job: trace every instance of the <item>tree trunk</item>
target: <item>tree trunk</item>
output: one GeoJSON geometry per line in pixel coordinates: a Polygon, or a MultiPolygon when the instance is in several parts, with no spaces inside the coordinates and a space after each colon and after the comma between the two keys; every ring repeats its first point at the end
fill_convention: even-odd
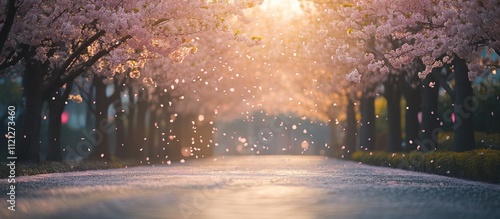
{"type": "Polygon", "coordinates": [[[147,113],[148,105],[147,98],[148,96],[147,91],[141,90],[139,93],[139,98],[137,102],[137,115],[135,123],[135,127],[132,127],[132,131],[131,135],[134,135],[134,139],[135,139],[134,143],[137,148],[135,152],[135,158],[144,161],[147,155],[145,150],[148,145],[148,141],[147,136],[146,129],[148,121],[147,120],[147,113]]]}
{"type": "Polygon", "coordinates": [[[27,58],[26,61],[26,68],[23,77],[23,83],[25,102],[26,106],[24,114],[24,132],[21,136],[23,140],[17,149],[17,156],[19,160],[24,160],[36,162],[40,162],[40,140],[41,116],[43,101],[43,81],[44,75],[42,64],[40,61],[27,58]]]}
{"type": "Polygon", "coordinates": [[[53,91],[48,95],[47,99],[49,110],[49,125],[48,127],[49,135],[48,154],[46,160],[53,161],[62,161],[63,159],[60,142],[61,142],[61,135],[62,125],[61,116],[63,112],[66,105],[65,102],[67,101],[73,85],[73,82],[67,84],[65,89],[63,93],[61,94],[60,88],[53,91]]]}
{"type": "Polygon", "coordinates": [[[325,155],[329,157],[334,157],[336,154],[337,153],[341,152],[341,148],[339,148],[337,136],[338,127],[337,129],[338,124],[336,124],[336,120],[334,118],[330,118],[330,120],[328,124],[330,135],[330,139],[329,148],[325,148],[325,155]]]}
{"type": "Polygon", "coordinates": [[[398,152],[402,150],[402,146],[401,145],[402,141],[401,122],[401,107],[400,109],[401,101],[401,91],[398,85],[398,81],[390,80],[384,84],[385,91],[384,95],[387,101],[387,107],[389,139],[388,152],[398,152]]]}
{"type": "Polygon", "coordinates": [[[345,133],[343,141],[344,141],[344,147],[345,147],[342,151],[342,156],[343,156],[348,159],[349,159],[351,154],[356,150],[356,142],[357,130],[356,115],[354,101],[352,101],[349,97],[346,109],[347,110],[346,115],[347,113],[345,133]]]}
{"type": "Polygon", "coordinates": [[[405,123],[405,143],[406,147],[403,150],[408,151],[416,150],[417,143],[420,129],[420,126],[418,118],[418,114],[421,110],[421,95],[420,90],[421,92],[420,86],[421,88],[420,82],[416,87],[412,87],[407,81],[403,86],[403,94],[405,98],[406,102],[405,123]]]}
{"type": "Polygon", "coordinates": [[[124,145],[124,149],[126,154],[127,159],[133,159],[138,158],[137,153],[139,152],[139,148],[136,142],[137,142],[136,137],[134,134],[134,128],[136,125],[136,119],[135,121],[137,105],[135,98],[133,85],[129,85],[128,88],[129,105],[128,106],[129,111],[127,115],[127,134],[126,138],[127,140],[124,145]]]}
{"type": "Polygon", "coordinates": [[[434,74],[438,74],[441,70],[441,67],[436,69],[432,70],[433,72],[427,75],[423,81],[422,88],[422,115],[421,132],[420,139],[417,145],[420,146],[420,150],[426,152],[431,151],[436,149],[438,145],[438,140],[437,135],[440,130],[439,127],[439,122],[437,114],[438,112],[438,106],[439,82],[435,78],[434,74]]]}
{"type": "Polygon", "coordinates": [[[164,142],[162,138],[162,142],[161,145],[162,151],[161,159],[163,163],[164,162],[169,160],[172,159],[172,154],[171,149],[172,145],[172,141],[169,136],[173,135],[172,131],[173,127],[173,123],[170,122],[170,117],[171,119],[172,113],[167,109],[164,110],[166,111],[162,113],[162,121],[163,119],[162,129],[165,134],[165,135],[161,137],[165,139],[165,141],[164,142]]]}
{"type": "Polygon", "coordinates": [[[455,87],[454,110],[455,119],[454,126],[454,144],[451,150],[459,152],[475,149],[475,142],[473,122],[473,112],[477,107],[477,100],[473,97],[471,82],[468,77],[469,70],[465,60],[455,56],[453,63],[455,71],[454,72],[455,87]]]}
{"type": "Polygon", "coordinates": [[[113,101],[116,115],[115,123],[116,131],[116,137],[115,141],[116,143],[115,152],[116,156],[120,159],[128,159],[127,148],[131,147],[127,142],[126,136],[125,121],[126,120],[125,109],[123,106],[123,103],[121,99],[121,95],[123,90],[123,86],[119,83],[115,83],[115,92],[117,92],[117,99],[113,101]]]}
{"type": "Polygon", "coordinates": [[[374,106],[375,97],[364,92],[361,99],[360,109],[361,115],[360,139],[360,148],[363,150],[374,150],[375,148],[375,104],[374,106]]]}
{"type": "MultiPolygon", "coordinates": [[[[195,151],[195,155],[199,158],[204,158],[213,156],[213,149],[214,151],[213,145],[209,142],[213,142],[213,135],[212,131],[214,127],[213,122],[211,125],[208,117],[209,116],[207,116],[204,121],[196,121],[196,130],[195,139],[197,147],[200,148],[200,151],[195,151]]],[[[285,138],[287,142],[288,143],[289,133],[287,133],[285,129],[284,132],[286,136],[285,138]]]]}
{"type": "Polygon", "coordinates": [[[148,148],[148,153],[149,161],[152,163],[157,163],[159,160],[159,141],[158,137],[159,131],[157,127],[158,127],[158,119],[157,110],[155,106],[154,107],[152,103],[149,103],[149,113],[150,117],[149,118],[148,139],[148,144],[146,145],[148,148]]]}
{"type": "Polygon", "coordinates": [[[108,120],[108,114],[109,102],[106,95],[106,84],[104,84],[104,78],[99,76],[94,77],[95,95],[95,124],[96,144],[88,158],[94,160],[106,161],[110,160],[109,145],[109,133],[113,130],[108,120]]]}
{"type": "Polygon", "coordinates": [[[184,134],[183,124],[185,121],[184,116],[180,114],[178,114],[173,123],[172,125],[171,123],[172,129],[172,134],[176,137],[170,141],[169,144],[168,149],[169,157],[170,157],[172,161],[178,161],[183,158],[182,154],[181,153],[183,136],[184,134]]]}
{"type": "Polygon", "coordinates": [[[161,92],[158,94],[159,106],[164,105],[158,109],[159,112],[157,117],[159,129],[158,132],[158,144],[159,149],[158,154],[159,154],[159,158],[158,162],[165,163],[169,157],[168,158],[167,148],[168,150],[170,140],[169,139],[171,127],[171,123],[169,122],[171,114],[169,110],[170,108],[169,104],[170,98],[170,94],[165,92],[161,92]]]}
{"type": "Polygon", "coordinates": [[[59,102],[61,99],[60,95],[57,90],[51,93],[47,101],[49,110],[49,120],[48,131],[49,137],[48,148],[48,152],[46,160],[51,161],[62,161],[62,154],[60,146],[61,126],[61,118],[62,110],[60,109],[59,102]],[[52,99],[53,96],[56,99],[52,99]]]}

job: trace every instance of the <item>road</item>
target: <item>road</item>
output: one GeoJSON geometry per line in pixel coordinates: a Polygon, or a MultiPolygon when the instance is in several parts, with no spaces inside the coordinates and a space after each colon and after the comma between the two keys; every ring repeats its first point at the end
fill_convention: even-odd
{"type": "Polygon", "coordinates": [[[354,219],[403,218],[487,218],[496,219],[500,218],[500,185],[489,184],[394,169],[369,166],[351,162],[312,156],[245,156],[241,157],[221,157],[199,160],[189,160],[184,163],[161,166],[147,166],[108,170],[48,174],[17,178],[16,191],[16,212],[7,211],[6,194],[7,180],[0,180],[0,186],[4,188],[0,212],[0,218],[68,218],[75,219],[114,218],[118,219],[127,218],[194,218],[250,218],[350,218],[354,219]]]}

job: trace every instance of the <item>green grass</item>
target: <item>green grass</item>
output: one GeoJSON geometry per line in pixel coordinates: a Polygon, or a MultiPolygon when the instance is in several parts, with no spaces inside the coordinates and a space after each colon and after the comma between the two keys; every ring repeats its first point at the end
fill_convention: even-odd
{"type": "MultiPolygon", "coordinates": [[[[138,161],[113,161],[109,162],[95,161],[67,162],[53,162],[45,161],[39,164],[29,163],[21,163],[16,165],[16,177],[21,176],[52,173],[56,173],[76,171],[96,170],[101,169],[124,168],[124,167],[141,165],[138,161]]],[[[0,166],[0,178],[8,178],[10,169],[4,162],[0,166]]]]}
{"type": "Polygon", "coordinates": [[[473,151],[461,152],[438,151],[426,153],[415,151],[408,153],[369,152],[363,151],[358,151],[354,152],[351,158],[352,160],[372,165],[390,167],[417,171],[478,181],[496,183],[500,183],[500,150],[478,149],[473,151]]]}

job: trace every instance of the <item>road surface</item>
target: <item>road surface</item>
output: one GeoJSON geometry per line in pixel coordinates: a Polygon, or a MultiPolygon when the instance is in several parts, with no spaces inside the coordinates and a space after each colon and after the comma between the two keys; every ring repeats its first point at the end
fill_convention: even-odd
{"type": "Polygon", "coordinates": [[[0,180],[0,184],[4,189],[0,212],[0,218],[69,218],[73,219],[116,218],[175,218],[179,219],[190,218],[246,218],[250,219],[265,218],[368,218],[372,219],[386,218],[390,219],[413,218],[487,218],[496,219],[500,218],[500,185],[494,185],[394,169],[369,166],[351,162],[312,156],[246,156],[241,157],[222,157],[200,160],[192,160],[167,166],[147,166],[108,170],[49,174],[17,178],[16,193],[16,212],[7,211],[6,193],[7,180],[0,180]]]}

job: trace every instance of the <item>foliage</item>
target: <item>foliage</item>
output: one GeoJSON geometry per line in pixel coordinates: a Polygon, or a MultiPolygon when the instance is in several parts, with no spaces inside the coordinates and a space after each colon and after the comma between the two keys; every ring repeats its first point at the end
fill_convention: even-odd
{"type": "MultiPolygon", "coordinates": [[[[56,162],[46,161],[38,164],[30,163],[25,163],[17,164],[16,169],[16,176],[24,176],[40,174],[57,173],[76,171],[82,171],[104,169],[123,168],[140,165],[140,161],[129,160],[124,161],[116,161],[106,162],[94,161],[72,162],[56,162]]],[[[7,178],[9,175],[9,167],[3,163],[0,167],[0,178],[7,178]]]]}
{"type": "Polygon", "coordinates": [[[331,90],[332,84],[330,74],[326,72],[327,67],[320,65],[317,61],[323,54],[313,52],[322,50],[323,42],[315,38],[317,29],[310,24],[316,13],[306,14],[293,6],[300,3],[294,0],[290,5],[275,4],[271,1],[261,7],[245,11],[248,17],[254,17],[263,22],[248,25],[237,22],[230,25],[238,29],[235,34],[237,38],[243,33],[256,34],[260,36],[251,38],[258,41],[257,46],[249,47],[238,40],[225,42],[217,33],[208,31],[202,34],[196,34],[187,41],[189,45],[199,48],[196,54],[187,57],[180,63],[162,59],[148,62],[143,69],[142,76],[150,78],[151,86],[169,94],[172,98],[172,105],[175,113],[190,113],[214,116],[221,115],[218,119],[230,120],[235,117],[248,117],[251,112],[262,110],[271,113],[293,113],[326,120],[325,112],[332,104],[330,98],[326,97],[322,91],[331,90]],[[269,13],[270,10],[290,11],[290,14],[280,13],[269,13]],[[322,77],[328,78],[323,81],[322,77]],[[293,25],[282,25],[288,23],[293,25]]]}
{"type": "Polygon", "coordinates": [[[402,153],[372,152],[358,151],[353,154],[352,160],[367,164],[379,166],[383,166],[429,173],[472,180],[496,183],[500,183],[500,154],[500,150],[477,149],[472,151],[462,152],[434,151],[435,152],[425,153],[415,151],[408,153],[402,153]]]}
{"type": "MultiPolygon", "coordinates": [[[[475,139],[476,145],[477,148],[494,149],[500,149],[500,133],[491,133],[476,131],[474,135],[475,135],[475,139]]],[[[441,132],[438,135],[439,150],[449,150],[452,146],[453,145],[454,133],[452,132],[441,132]]]]}

